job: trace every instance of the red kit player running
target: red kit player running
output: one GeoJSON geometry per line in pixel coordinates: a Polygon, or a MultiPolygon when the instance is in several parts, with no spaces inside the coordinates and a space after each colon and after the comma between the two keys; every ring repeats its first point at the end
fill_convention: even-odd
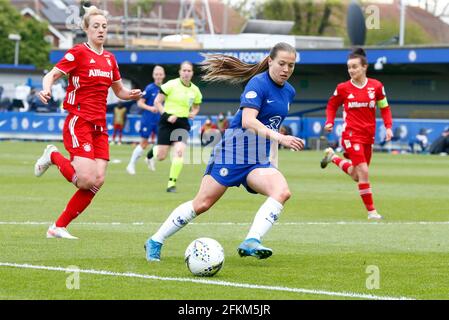
{"type": "Polygon", "coordinates": [[[106,39],[107,31],[107,20],[103,11],[93,6],[87,8],[83,20],[83,28],[87,35],[88,42],[73,46],[47,75],[43,79],[43,89],[39,94],[40,100],[46,104],[51,97],[51,87],[55,81],[65,75],[69,77],[69,82],[63,108],[68,111],[63,130],[63,143],[70,156],[70,160],[64,157],[54,145],[48,145],[35,165],[35,175],[39,177],[53,164],[57,166],[62,175],[78,188],[59,218],[47,231],[47,238],[59,238],[78,239],[67,232],[66,227],[74,219],[87,207],[104,182],[106,170],[109,159],[109,148],[106,121],[106,105],[108,90],[110,86],[118,98],[125,100],[138,100],[142,95],[140,89],[130,90],[123,87],[116,59],[111,53],[103,49],[103,44],[106,39]]]}
{"type": "Polygon", "coordinates": [[[357,182],[360,195],[368,213],[368,219],[373,220],[383,219],[375,209],[369,180],[368,169],[372,154],[372,148],[375,140],[376,120],[376,106],[380,108],[386,131],[386,142],[392,139],[392,114],[386,98],[383,84],[379,81],[366,76],[368,65],[364,50],[360,48],[353,51],[349,56],[347,63],[350,80],[338,85],[332,97],[329,99],[326,112],[327,118],[324,129],[328,132],[332,131],[337,110],[340,106],[344,105],[343,117],[344,121],[342,135],[342,145],[344,149],[344,155],[349,161],[341,158],[335,154],[333,148],[326,148],[324,157],[321,162],[321,167],[324,168],[331,162],[337,166],[357,182]]]}

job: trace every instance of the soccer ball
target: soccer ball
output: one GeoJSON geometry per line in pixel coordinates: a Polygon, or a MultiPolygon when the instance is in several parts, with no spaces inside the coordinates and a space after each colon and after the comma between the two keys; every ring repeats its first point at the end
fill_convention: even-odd
{"type": "Polygon", "coordinates": [[[224,262],[224,251],[222,246],[216,240],[209,238],[199,238],[190,243],[185,252],[185,260],[187,267],[193,275],[198,276],[212,276],[216,274],[223,266],[224,262]]]}

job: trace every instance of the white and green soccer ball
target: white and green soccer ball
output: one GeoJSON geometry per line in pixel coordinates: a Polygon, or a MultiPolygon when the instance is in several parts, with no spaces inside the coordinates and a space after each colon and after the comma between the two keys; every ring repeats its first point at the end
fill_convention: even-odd
{"type": "Polygon", "coordinates": [[[185,252],[185,260],[187,267],[194,276],[213,276],[223,267],[224,261],[224,251],[220,243],[213,239],[209,238],[198,238],[189,244],[185,252]]]}

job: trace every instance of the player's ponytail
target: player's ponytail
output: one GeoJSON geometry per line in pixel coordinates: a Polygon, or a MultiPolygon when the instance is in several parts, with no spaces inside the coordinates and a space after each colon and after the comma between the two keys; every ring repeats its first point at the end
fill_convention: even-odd
{"type": "Polygon", "coordinates": [[[348,59],[352,59],[359,58],[363,66],[368,65],[368,63],[365,50],[362,48],[355,48],[350,54],[348,58],[348,59]]]}
{"type": "Polygon", "coordinates": [[[82,28],[85,30],[87,30],[89,26],[90,18],[91,17],[97,15],[101,15],[105,17],[107,16],[107,12],[99,9],[95,6],[92,5],[88,7],[83,6],[85,13],[82,20],[82,28]]]}
{"type": "Polygon", "coordinates": [[[275,59],[279,51],[285,51],[294,53],[296,56],[296,49],[287,43],[277,43],[270,51],[270,54],[257,64],[250,64],[243,62],[237,58],[232,56],[221,54],[207,54],[203,55],[206,59],[201,64],[201,70],[205,73],[202,77],[203,80],[208,82],[221,81],[229,82],[233,84],[241,83],[247,81],[256,75],[267,70],[269,66],[269,58],[275,59]]]}

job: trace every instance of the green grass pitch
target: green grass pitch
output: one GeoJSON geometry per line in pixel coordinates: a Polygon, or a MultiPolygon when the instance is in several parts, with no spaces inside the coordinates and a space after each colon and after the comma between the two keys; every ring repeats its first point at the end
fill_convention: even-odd
{"type": "MultiPolygon", "coordinates": [[[[81,240],[46,239],[45,234],[49,224],[56,219],[75,190],[52,166],[42,178],[33,177],[33,165],[47,143],[0,141],[0,299],[334,299],[396,298],[433,299],[449,299],[449,158],[436,156],[374,154],[370,175],[376,208],[387,219],[379,223],[369,223],[355,183],[333,165],[323,170],[318,166],[322,153],[309,151],[297,153],[280,151],[280,168],[286,177],[292,192],[279,221],[264,239],[264,244],[274,250],[273,256],[266,260],[238,257],[236,248],[246,235],[254,216],[265,197],[248,193],[242,188],[231,188],[215,206],[165,243],[161,263],[148,263],[145,259],[143,244],[178,204],[194,198],[206,164],[185,165],[179,181],[177,194],[165,193],[169,165],[168,161],[157,163],[157,172],[150,172],[142,160],[138,163],[136,176],[130,176],[124,171],[132,150],[132,145],[112,146],[106,182],[88,209],[69,226],[69,231],[81,240]],[[226,260],[223,268],[214,278],[198,278],[190,274],[183,261],[184,251],[189,243],[197,237],[212,237],[224,246],[226,260]],[[68,289],[67,283],[74,284],[73,273],[64,269],[76,265],[81,271],[77,288],[68,289]]],[[[58,147],[67,155],[61,143],[57,143],[58,147]]]]}

